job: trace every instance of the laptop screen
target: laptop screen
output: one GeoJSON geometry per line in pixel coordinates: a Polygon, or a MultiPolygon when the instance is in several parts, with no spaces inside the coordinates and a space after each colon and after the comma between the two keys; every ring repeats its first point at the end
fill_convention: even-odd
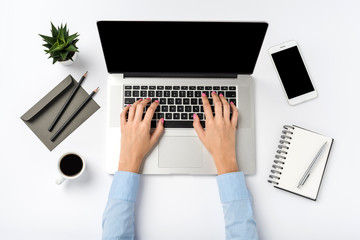
{"type": "Polygon", "coordinates": [[[266,31],[268,24],[261,22],[165,22],[140,21],[97,21],[100,38],[107,67],[108,73],[122,73],[130,75],[145,76],[222,76],[242,74],[251,74],[254,69],[266,31]]]}

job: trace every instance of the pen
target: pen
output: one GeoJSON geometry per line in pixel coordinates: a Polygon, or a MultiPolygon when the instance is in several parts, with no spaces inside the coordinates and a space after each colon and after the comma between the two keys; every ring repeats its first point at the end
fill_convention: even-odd
{"type": "Polygon", "coordinates": [[[95,89],[84,101],[75,111],[67,120],[60,128],[52,137],[52,138],[50,139],[53,143],[55,140],[65,128],[75,117],[82,109],[92,98],[92,96],[96,94],[99,89],[99,87],[95,89]]]}
{"type": "Polygon", "coordinates": [[[57,123],[61,116],[62,115],[69,104],[77,91],[80,87],[80,86],[87,75],[88,72],[86,70],[86,72],[82,77],[76,86],[73,90],[71,94],[70,94],[68,98],[62,107],[53,121],[48,129],[51,132],[55,125],[57,123]]]}
{"type": "Polygon", "coordinates": [[[302,177],[298,184],[297,188],[300,188],[300,186],[304,185],[304,184],[309,176],[312,169],[315,163],[319,157],[323,150],[326,144],[326,142],[325,142],[320,149],[311,163],[302,177]]]}

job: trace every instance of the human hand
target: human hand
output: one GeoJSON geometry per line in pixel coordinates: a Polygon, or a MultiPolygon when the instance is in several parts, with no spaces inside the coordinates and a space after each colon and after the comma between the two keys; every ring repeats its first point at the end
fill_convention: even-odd
{"type": "Polygon", "coordinates": [[[199,117],[195,114],[193,115],[194,120],[193,125],[196,132],[202,142],[213,158],[219,175],[226,173],[238,171],[237,161],[236,160],[235,145],[236,129],[238,116],[238,112],[236,107],[233,103],[229,104],[226,99],[222,94],[218,96],[215,92],[211,92],[215,108],[215,115],[214,117],[207,97],[203,92],[202,95],[202,99],[206,121],[206,130],[201,126],[199,117]],[[230,120],[230,107],[232,110],[232,117],[230,120]]]}
{"type": "Polygon", "coordinates": [[[156,109],[159,104],[158,100],[154,101],[147,110],[144,119],[142,119],[144,107],[151,102],[150,98],[138,100],[133,105],[129,105],[124,108],[121,114],[121,148],[118,171],[126,171],[138,173],[143,159],[150,149],[156,144],[164,129],[163,125],[164,119],[162,118],[159,120],[156,128],[152,134],[150,133],[151,125],[151,120],[156,109]],[[126,120],[126,115],[128,112],[128,120],[126,120]]]}

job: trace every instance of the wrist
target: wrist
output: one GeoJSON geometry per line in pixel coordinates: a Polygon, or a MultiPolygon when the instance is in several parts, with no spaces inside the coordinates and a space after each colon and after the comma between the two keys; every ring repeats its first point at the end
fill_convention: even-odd
{"type": "Polygon", "coordinates": [[[214,159],[218,173],[218,175],[234,172],[238,172],[239,171],[238,166],[236,159],[236,157],[229,157],[227,158],[214,158],[214,159]]]}
{"type": "Polygon", "coordinates": [[[118,167],[118,171],[124,171],[136,173],[139,173],[141,162],[142,162],[141,159],[135,159],[137,158],[131,159],[132,158],[127,158],[120,156],[118,167]]]}

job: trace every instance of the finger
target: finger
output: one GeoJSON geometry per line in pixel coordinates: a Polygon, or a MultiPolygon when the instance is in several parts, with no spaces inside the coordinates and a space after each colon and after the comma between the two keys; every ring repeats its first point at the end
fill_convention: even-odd
{"type": "Polygon", "coordinates": [[[232,126],[236,128],[237,124],[238,116],[238,110],[233,102],[231,102],[230,105],[232,110],[232,114],[231,121],[232,126]]]}
{"type": "Polygon", "coordinates": [[[221,118],[223,117],[222,110],[222,104],[218,95],[214,92],[212,92],[213,102],[214,102],[215,114],[215,118],[221,118]]]}
{"type": "Polygon", "coordinates": [[[137,105],[136,110],[136,112],[134,118],[135,121],[142,121],[142,118],[144,111],[145,106],[149,103],[150,103],[151,99],[149,98],[147,98],[145,99],[137,105]]]}
{"type": "Polygon", "coordinates": [[[208,120],[212,120],[213,118],[212,110],[211,109],[210,104],[207,97],[205,93],[202,93],[202,100],[205,116],[207,121],[208,120]]]}
{"type": "Polygon", "coordinates": [[[124,126],[126,123],[126,114],[127,114],[129,109],[131,105],[129,104],[124,108],[123,109],[120,116],[121,121],[121,125],[124,126]]]}
{"type": "Polygon", "coordinates": [[[223,112],[223,116],[226,122],[230,122],[230,104],[228,103],[226,98],[221,94],[219,96],[222,104],[223,112]]]}
{"type": "Polygon", "coordinates": [[[144,121],[149,122],[151,122],[152,119],[156,109],[159,104],[159,101],[157,100],[155,100],[150,106],[147,110],[144,118],[144,121]]]}
{"type": "Polygon", "coordinates": [[[150,138],[150,142],[151,146],[154,146],[157,142],[162,133],[163,133],[164,129],[164,118],[161,118],[158,122],[156,129],[155,129],[150,138]]]}
{"type": "Polygon", "coordinates": [[[140,99],[137,101],[132,105],[131,106],[129,110],[128,119],[128,121],[132,121],[134,118],[134,117],[136,110],[137,105],[144,99],[140,99]]]}
{"type": "Polygon", "coordinates": [[[200,140],[202,141],[202,139],[203,139],[205,135],[205,131],[200,123],[200,120],[197,114],[194,114],[193,117],[193,126],[200,140]]]}

